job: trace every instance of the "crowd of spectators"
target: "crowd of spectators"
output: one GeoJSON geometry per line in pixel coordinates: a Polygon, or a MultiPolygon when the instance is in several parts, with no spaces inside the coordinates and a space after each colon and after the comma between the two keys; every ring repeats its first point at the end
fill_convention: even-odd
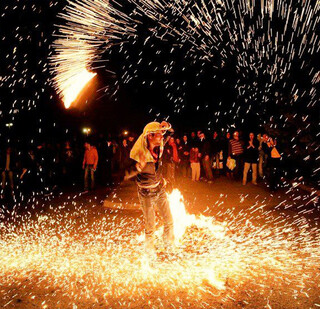
{"type": "MultiPolygon", "coordinates": [[[[74,187],[85,192],[95,189],[95,185],[104,186],[110,186],[121,181],[132,163],[130,157],[130,151],[135,141],[134,135],[116,139],[111,137],[94,140],[89,138],[84,142],[74,142],[66,141],[62,144],[42,143],[38,145],[20,148],[9,145],[0,150],[1,198],[15,197],[17,193],[21,196],[33,194],[49,194],[57,188],[62,189],[74,187]]],[[[238,131],[221,133],[216,131],[210,134],[206,134],[200,130],[187,135],[171,137],[165,146],[163,156],[164,175],[172,187],[178,177],[188,177],[195,181],[203,181],[211,183],[217,178],[223,175],[234,181],[241,181],[245,186],[250,178],[252,183],[255,186],[259,180],[266,179],[270,190],[276,190],[280,186],[281,168],[281,153],[278,148],[276,140],[266,134],[257,136],[252,132],[247,136],[240,137],[238,131]]]]}
{"type": "Polygon", "coordinates": [[[245,136],[241,140],[238,131],[234,131],[231,138],[231,133],[227,132],[221,136],[215,130],[211,135],[207,135],[203,132],[199,131],[191,133],[190,137],[183,135],[182,139],[178,138],[171,138],[165,148],[163,157],[165,174],[168,180],[174,183],[176,176],[189,177],[194,181],[205,181],[211,184],[215,178],[224,175],[230,179],[237,181],[242,181],[243,186],[247,184],[249,171],[251,171],[251,181],[253,185],[257,185],[258,178],[267,180],[268,185],[273,192],[280,187],[281,165],[281,155],[277,148],[277,144],[276,140],[266,134],[256,136],[252,131],[247,137],[245,136]]]}

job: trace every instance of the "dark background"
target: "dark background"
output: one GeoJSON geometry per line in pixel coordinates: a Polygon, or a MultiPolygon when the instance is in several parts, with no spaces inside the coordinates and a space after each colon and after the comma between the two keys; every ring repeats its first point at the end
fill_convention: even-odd
{"type": "MultiPolygon", "coordinates": [[[[107,60],[106,67],[95,70],[98,74],[87,90],[83,92],[76,107],[65,110],[52,85],[52,70],[48,59],[54,52],[51,46],[58,31],[58,25],[66,22],[57,16],[65,7],[66,1],[40,1],[5,1],[0,2],[0,111],[0,129],[2,142],[18,141],[25,143],[66,140],[82,134],[81,129],[85,126],[91,126],[95,135],[110,133],[117,137],[124,129],[139,133],[147,121],[168,119],[180,134],[199,129],[207,132],[240,129],[244,137],[250,132],[275,134],[291,163],[298,167],[297,176],[308,166],[308,172],[317,182],[319,174],[319,107],[319,83],[315,85],[311,82],[315,73],[319,71],[319,47],[312,53],[307,53],[305,58],[294,57],[290,72],[277,82],[272,82],[268,69],[275,61],[275,54],[256,64],[262,66],[258,73],[250,66],[238,69],[238,54],[246,52],[249,57],[257,52],[253,49],[245,49],[240,45],[233,52],[228,44],[213,46],[212,51],[215,56],[207,60],[186,41],[177,42],[175,37],[162,40],[148,30],[158,28],[155,22],[146,17],[141,18],[141,23],[135,27],[137,36],[125,38],[126,44],[115,44],[103,53],[102,59],[107,60]],[[225,48],[228,55],[227,59],[220,57],[219,52],[225,48]],[[13,122],[13,126],[9,129],[5,124],[13,122]],[[293,95],[298,88],[298,99],[293,95]],[[108,92],[103,90],[108,85],[108,92]]],[[[281,31],[284,27],[282,19],[272,18],[272,29],[281,31]]],[[[123,10],[135,17],[132,4],[122,0],[123,10]]],[[[291,8],[299,14],[304,6],[300,3],[291,8]]],[[[278,56],[288,63],[290,54],[282,55],[279,48],[278,56]]],[[[245,24],[248,29],[256,20],[247,18],[245,24]]],[[[175,19],[176,26],[183,27],[183,20],[175,19]]],[[[257,2],[254,15],[259,16],[260,8],[257,2]]],[[[262,34],[259,28],[254,35],[253,40],[262,34]]],[[[315,32],[307,35],[319,35],[318,23],[315,32]]],[[[224,33],[223,41],[227,42],[231,39],[224,33]]],[[[166,14],[175,18],[168,7],[166,14]]],[[[225,13],[224,18],[235,18],[225,13]]],[[[288,41],[292,32],[288,31],[288,41]]],[[[310,1],[311,6],[317,2],[310,1]]]]}

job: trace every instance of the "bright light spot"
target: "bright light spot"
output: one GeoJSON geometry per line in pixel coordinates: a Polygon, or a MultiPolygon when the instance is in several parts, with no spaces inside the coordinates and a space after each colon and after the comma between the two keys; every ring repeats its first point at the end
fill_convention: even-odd
{"type": "Polygon", "coordinates": [[[88,135],[91,131],[91,128],[83,128],[82,133],[83,131],[83,133],[88,135]]]}
{"type": "Polygon", "coordinates": [[[67,110],[76,99],[79,94],[86,85],[96,74],[88,71],[84,68],[83,70],[69,78],[62,86],[62,93],[64,104],[67,110]]]}

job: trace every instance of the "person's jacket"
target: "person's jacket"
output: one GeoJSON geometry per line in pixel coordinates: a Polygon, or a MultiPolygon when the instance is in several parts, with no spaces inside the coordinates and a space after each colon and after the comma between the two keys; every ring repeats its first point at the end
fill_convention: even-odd
{"type": "Polygon", "coordinates": [[[98,153],[96,147],[92,146],[91,148],[86,150],[84,155],[83,164],[84,165],[93,165],[95,169],[96,167],[97,169],[98,159],[98,153]]]}
{"type": "Polygon", "coordinates": [[[257,163],[259,158],[259,143],[255,138],[253,141],[254,149],[253,147],[247,148],[251,145],[249,145],[249,140],[244,146],[244,162],[251,163],[257,163]]]}

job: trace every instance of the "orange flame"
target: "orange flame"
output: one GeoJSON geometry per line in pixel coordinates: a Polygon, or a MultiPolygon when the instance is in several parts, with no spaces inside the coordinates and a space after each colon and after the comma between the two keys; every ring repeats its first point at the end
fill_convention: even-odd
{"type": "Polygon", "coordinates": [[[83,70],[69,78],[68,80],[62,88],[63,88],[62,94],[64,103],[66,109],[68,109],[78,96],[83,89],[88,83],[96,74],[96,73],[89,72],[89,71],[84,68],[83,70]]]}

